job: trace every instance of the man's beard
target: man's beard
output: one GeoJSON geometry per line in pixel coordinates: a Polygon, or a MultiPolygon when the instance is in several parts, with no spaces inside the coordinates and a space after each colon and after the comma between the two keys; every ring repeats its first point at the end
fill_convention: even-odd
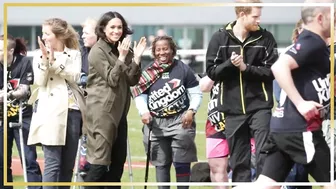
{"type": "Polygon", "coordinates": [[[257,31],[259,27],[258,25],[254,25],[250,24],[251,25],[247,25],[246,28],[248,31],[253,31],[251,32],[256,31],[257,31]]]}

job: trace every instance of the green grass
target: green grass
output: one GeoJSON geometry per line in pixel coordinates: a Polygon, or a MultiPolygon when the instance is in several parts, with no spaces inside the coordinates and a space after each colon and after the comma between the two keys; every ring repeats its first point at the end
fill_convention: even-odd
{"type": "MultiPolygon", "coordinates": [[[[132,162],[146,162],[146,156],[144,148],[142,141],[142,125],[140,117],[138,114],[134,104],[132,102],[128,116],[128,127],[129,125],[128,135],[130,143],[132,162]]],[[[199,161],[206,161],[205,150],[205,122],[207,115],[207,101],[209,97],[208,95],[204,95],[204,100],[196,117],[197,127],[196,141],[198,156],[199,161]]],[[[144,182],[145,168],[132,168],[133,176],[133,182],[144,182]]],[[[155,169],[150,167],[148,182],[156,182],[155,177],[155,169]]],[[[128,168],[126,167],[122,178],[122,182],[130,182],[128,168]]],[[[175,171],[172,166],[171,173],[171,182],[175,182],[175,171]]],[[[23,182],[23,177],[21,176],[14,177],[14,182],[23,182]]],[[[13,157],[19,157],[15,144],[14,143],[13,152],[13,157]]],[[[39,158],[43,158],[43,153],[40,147],[36,147],[38,148],[38,154],[39,158]]],[[[213,187],[200,187],[205,189],[213,187]]],[[[148,189],[153,188],[158,188],[156,187],[148,187],[148,189]]],[[[190,188],[196,189],[199,187],[191,187],[190,188]]],[[[14,187],[20,189],[25,187],[14,187]]],[[[126,186],[122,188],[130,188],[126,186]]],[[[144,188],[142,187],[134,187],[137,188],[144,188]]]]}
{"type": "MultiPolygon", "coordinates": [[[[141,162],[145,163],[145,152],[144,147],[142,141],[142,133],[141,131],[142,125],[141,121],[134,104],[132,102],[128,117],[129,130],[128,133],[130,143],[132,162],[141,162]]],[[[205,94],[203,98],[203,102],[196,116],[197,128],[197,132],[195,141],[197,146],[197,152],[199,161],[206,161],[205,150],[205,121],[207,117],[207,102],[209,98],[209,94],[205,94]]],[[[133,182],[144,182],[145,168],[132,168],[133,176],[133,182]]],[[[155,177],[155,169],[150,167],[149,172],[149,177],[148,182],[156,182],[155,177]]],[[[130,182],[129,173],[126,167],[122,178],[122,182],[130,182]]],[[[173,168],[171,170],[171,182],[175,182],[175,172],[173,168]]],[[[14,177],[14,182],[23,182],[23,177],[21,176],[14,177]]],[[[198,187],[189,187],[192,189],[209,189],[213,187],[204,187],[200,186],[198,187]]],[[[18,158],[18,152],[15,146],[13,149],[13,156],[18,158]]],[[[40,147],[38,147],[38,154],[39,158],[43,158],[43,154],[40,147]]],[[[158,187],[148,187],[148,189],[155,189],[158,187]]],[[[14,187],[18,189],[22,189],[25,187],[14,187]]],[[[130,188],[130,186],[125,186],[122,188],[130,188]]],[[[313,189],[317,189],[319,187],[313,187],[313,189]]],[[[136,188],[144,188],[142,187],[133,187],[136,188]]],[[[176,188],[175,186],[171,188],[176,188]]]]}

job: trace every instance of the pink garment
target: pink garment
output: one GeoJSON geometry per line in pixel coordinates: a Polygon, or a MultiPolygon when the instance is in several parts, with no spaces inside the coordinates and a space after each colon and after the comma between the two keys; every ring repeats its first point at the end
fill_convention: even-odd
{"type": "Polygon", "coordinates": [[[216,158],[225,157],[229,155],[229,148],[228,143],[226,139],[214,138],[206,138],[206,148],[207,158],[216,158]]]}

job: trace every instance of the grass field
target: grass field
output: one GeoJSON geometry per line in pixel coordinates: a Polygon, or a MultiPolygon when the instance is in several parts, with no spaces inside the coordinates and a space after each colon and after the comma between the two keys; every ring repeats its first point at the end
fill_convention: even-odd
{"type": "MultiPolygon", "coordinates": [[[[146,163],[146,158],[144,148],[142,141],[142,133],[141,131],[142,125],[141,121],[134,104],[132,102],[128,117],[129,130],[128,130],[130,145],[132,162],[139,162],[146,163]]],[[[205,126],[205,122],[207,115],[207,102],[210,96],[204,95],[202,104],[196,116],[197,128],[196,140],[197,150],[198,157],[199,161],[206,161],[205,150],[205,131],[204,133],[205,126]]],[[[144,182],[145,168],[132,168],[133,176],[133,182],[144,182]]],[[[149,182],[155,182],[155,169],[150,167],[149,172],[149,182]]],[[[130,182],[129,172],[126,167],[122,178],[122,182],[130,182]]],[[[23,176],[17,176],[14,178],[14,182],[23,182],[23,176]]],[[[171,183],[176,181],[174,174],[176,173],[172,167],[171,176],[171,183]]],[[[192,186],[191,189],[209,189],[213,187],[196,186],[198,187],[192,186]]],[[[43,156],[41,149],[42,148],[38,148],[38,155],[41,159],[43,156]]],[[[18,157],[17,149],[13,149],[14,157],[18,157]]],[[[22,189],[25,187],[14,187],[18,189],[22,189]]],[[[148,187],[148,189],[153,189],[158,187],[148,187]]],[[[125,186],[122,188],[130,188],[130,186],[125,186]]],[[[136,188],[144,188],[142,187],[133,187],[136,188]]],[[[171,188],[176,188],[175,186],[171,188]]],[[[314,187],[316,189],[319,187],[314,187]]]]}
{"type": "MultiPolygon", "coordinates": [[[[146,156],[144,148],[142,141],[142,130],[141,132],[142,125],[141,121],[134,104],[132,102],[128,116],[128,134],[130,145],[132,162],[141,162],[145,164],[146,160],[146,156]]],[[[199,111],[196,117],[197,126],[196,145],[197,143],[198,157],[199,161],[206,161],[205,152],[205,134],[204,130],[206,115],[208,95],[205,95],[203,99],[204,99],[199,111]]],[[[133,182],[144,182],[145,172],[145,168],[132,168],[133,176],[133,182]]],[[[150,167],[149,172],[149,177],[148,182],[155,182],[155,169],[150,167]]],[[[130,182],[129,172],[126,167],[122,178],[122,182],[130,182]]],[[[171,176],[171,183],[176,181],[174,174],[176,173],[172,167],[171,176]]],[[[14,178],[14,182],[22,182],[24,177],[18,176],[14,178]]],[[[38,146],[38,155],[41,159],[43,156],[42,150],[38,146]]],[[[13,157],[19,157],[16,147],[13,150],[13,157]]],[[[122,188],[130,188],[128,185],[122,188]]],[[[25,187],[14,187],[20,189],[25,187]]],[[[205,189],[212,187],[201,187],[205,189]]],[[[158,188],[156,187],[147,187],[150,188],[158,188]]],[[[198,187],[190,187],[195,189],[198,187]]],[[[142,187],[134,187],[137,188],[144,188],[142,187]]]]}

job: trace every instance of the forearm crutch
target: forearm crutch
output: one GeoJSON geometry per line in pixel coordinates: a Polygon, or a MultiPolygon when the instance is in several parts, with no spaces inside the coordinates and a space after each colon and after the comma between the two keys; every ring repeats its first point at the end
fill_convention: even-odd
{"type": "MultiPolygon", "coordinates": [[[[74,177],[74,181],[72,182],[77,182],[78,177],[79,173],[80,156],[81,144],[82,139],[80,138],[78,142],[77,154],[76,157],[74,171],[75,169],[74,177]]],[[[76,187],[74,184],[73,189],[76,189],[76,187]]]]}
{"type": "MultiPolygon", "coordinates": [[[[149,129],[148,133],[148,137],[147,152],[146,164],[145,179],[145,183],[147,183],[148,179],[149,166],[150,156],[151,141],[152,125],[152,121],[148,124],[147,125],[148,129],[149,129]]],[[[146,186],[145,184],[144,189],[147,189],[147,185],[146,186]]]]}
{"type": "MultiPolygon", "coordinates": [[[[19,131],[20,144],[21,154],[21,161],[23,170],[24,178],[24,182],[28,182],[27,175],[26,162],[24,148],[24,141],[22,128],[23,126],[22,122],[23,106],[22,108],[23,104],[21,100],[19,103],[19,122],[10,122],[9,124],[9,128],[18,129],[19,131]]],[[[28,188],[27,186],[26,188],[28,188]]]]}
{"type": "MultiPolygon", "coordinates": [[[[133,181],[133,175],[132,168],[131,159],[131,155],[130,146],[129,139],[127,136],[127,154],[128,168],[130,180],[131,184],[133,181]]],[[[135,186],[131,185],[131,189],[135,188],[133,187],[135,186]]]]}

